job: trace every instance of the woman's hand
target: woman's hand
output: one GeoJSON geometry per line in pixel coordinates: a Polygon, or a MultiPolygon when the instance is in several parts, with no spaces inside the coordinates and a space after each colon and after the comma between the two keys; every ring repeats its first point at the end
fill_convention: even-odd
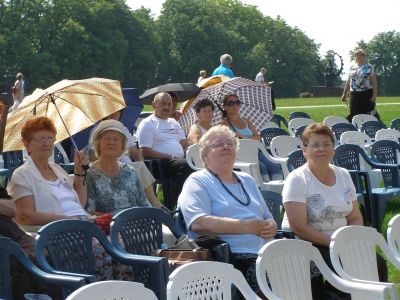
{"type": "Polygon", "coordinates": [[[270,238],[275,236],[276,234],[277,228],[277,224],[272,220],[268,221],[264,221],[268,223],[261,229],[259,236],[264,239],[270,238]]]}
{"type": "Polygon", "coordinates": [[[84,155],[82,150],[80,151],[75,150],[74,157],[74,173],[76,174],[83,175],[85,174],[85,170],[83,166],[86,165],[87,167],[88,163],[88,160],[85,155],[84,155]]]}

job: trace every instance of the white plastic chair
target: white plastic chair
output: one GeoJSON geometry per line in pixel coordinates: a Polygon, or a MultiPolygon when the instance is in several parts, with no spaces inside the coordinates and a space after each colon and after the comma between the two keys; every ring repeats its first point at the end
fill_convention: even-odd
{"type": "Polygon", "coordinates": [[[323,124],[329,127],[337,123],[350,123],[346,118],[338,116],[328,116],[323,120],[323,124]]]}
{"type": "Polygon", "coordinates": [[[183,265],[172,272],[169,277],[169,281],[167,285],[167,300],[190,299],[232,299],[231,288],[233,284],[241,293],[245,299],[252,299],[250,300],[260,299],[249,286],[241,272],[234,268],[233,265],[224,263],[208,261],[203,261],[199,262],[195,262],[183,265]]]}
{"type": "Polygon", "coordinates": [[[390,140],[400,143],[400,131],[398,131],[395,129],[387,128],[389,129],[381,129],[376,132],[375,137],[375,141],[382,140],[390,140]]]}
{"type": "Polygon", "coordinates": [[[335,274],[326,264],[317,248],[313,247],[311,243],[303,240],[282,239],[269,242],[260,249],[256,263],[256,272],[257,280],[261,290],[268,299],[273,300],[277,299],[294,300],[312,300],[310,265],[310,261],[314,262],[328,282],[338,289],[351,294],[353,299],[387,299],[388,291],[387,287],[378,285],[357,283],[342,279],[335,274]],[[271,286],[268,284],[266,275],[268,275],[268,279],[271,286]]]}
{"type": "Polygon", "coordinates": [[[199,146],[198,144],[194,144],[190,146],[189,146],[186,151],[186,159],[188,164],[192,169],[197,171],[203,168],[203,163],[200,156],[199,146]]]}
{"type": "Polygon", "coordinates": [[[126,281],[114,281],[105,281],[97,282],[90,284],[84,286],[75,291],[66,298],[66,300],[80,300],[97,299],[112,300],[116,299],[125,300],[123,299],[130,300],[157,300],[157,298],[153,291],[147,288],[141,283],[126,281]]]}
{"type": "Polygon", "coordinates": [[[241,163],[245,163],[254,164],[250,168],[248,172],[255,180],[258,186],[262,189],[269,190],[274,192],[281,193],[283,188],[283,180],[271,180],[267,182],[263,181],[261,175],[259,168],[259,164],[258,153],[259,149],[264,154],[269,161],[280,164],[281,166],[284,178],[289,173],[287,168],[286,159],[281,159],[272,157],[265,149],[264,145],[260,141],[249,139],[240,139],[239,141],[238,150],[236,158],[237,162],[235,163],[234,168],[239,167],[241,163]]]}
{"type": "Polygon", "coordinates": [[[302,149],[303,145],[301,139],[297,137],[289,136],[277,136],[272,139],[270,145],[270,150],[273,157],[278,158],[287,158],[288,154],[296,150],[301,149],[302,149]]]}
{"type": "Polygon", "coordinates": [[[400,262],[400,214],[398,214],[391,219],[388,224],[387,233],[387,239],[389,247],[400,262]]]}
{"type": "Polygon", "coordinates": [[[376,245],[380,248],[386,257],[395,267],[400,268],[400,262],[391,250],[381,234],[377,232],[375,228],[362,226],[345,226],[335,231],[331,237],[330,248],[330,255],[332,264],[338,275],[345,279],[361,283],[366,282],[388,287],[390,289],[391,299],[398,299],[398,293],[395,283],[387,283],[379,282],[376,253],[376,245]]]}
{"type": "Polygon", "coordinates": [[[306,118],[295,118],[291,120],[290,119],[288,126],[288,130],[291,135],[294,136],[295,134],[296,129],[301,126],[307,126],[311,124],[315,123],[312,119],[306,118]]]}
{"type": "Polygon", "coordinates": [[[360,130],[362,123],[366,122],[367,121],[378,121],[378,119],[372,115],[366,114],[357,114],[359,115],[355,115],[352,119],[352,124],[354,125],[360,130]]]}
{"type": "Polygon", "coordinates": [[[279,126],[274,122],[269,121],[265,123],[262,128],[279,128],[279,126]]]}

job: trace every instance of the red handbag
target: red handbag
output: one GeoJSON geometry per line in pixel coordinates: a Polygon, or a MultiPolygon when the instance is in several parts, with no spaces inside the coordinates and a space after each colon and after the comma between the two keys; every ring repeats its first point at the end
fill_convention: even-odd
{"type": "Polygon", "coordinates": [[[94,221],[94,223],[102,229],[103,229],[104,233],[108,236],[110,232],[110,226],[112,219],[112,215],[110,214],[105,214],[101,216],[98,216],[94,221]]]}

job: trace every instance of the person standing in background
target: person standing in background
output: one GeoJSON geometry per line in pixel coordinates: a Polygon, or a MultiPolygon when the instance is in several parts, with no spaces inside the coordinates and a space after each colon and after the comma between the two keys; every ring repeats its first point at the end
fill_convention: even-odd
{"type": "Polygon", "coordinates": [[[264,83],[265,81],[264,75],[267,73],[267,69],[263,67],[264,68],[261,68],[259,73],[256,76],[255,80],[256,82],[260,82],[264,83]]]}
{"type": "Polygon", "coordinates": [[[377,80],[373,65],[365,62],[365,52],[361,49],[357,49],[354,54],[355,64],[351,66],[349,73],[349,77],[345,85],[341,99],[343,103],[347,103],[347,95],[350,90],[350,114],[345,118],[351,122],[354,115],[361,114],[373,114],[379,118],[375,111],[377,92],[377,80]]]}
{"type": "Polygon", "coordinates": [[[22,73],[18,72],[16,76],[16,80],[14,85],[12,88],[14,103],[13,105],[10,109],[10,111],[15,111],[21,103],[23,100],[25,96],[24,85],[25,85],[24,81],[24,77],[22,73]]]}
{"type": "Polygon", "coordinates": [[[205,70],[201,70],[199,73],[198,81],[196,82],[199,82],[204,79],[205,79],[207,75],[206,76],[206,72],[205,70]]]}
{"type": "Polygon", "coordinates": [[[233,57],[228,54],[223,54],[222,56],[221,54],[220,61],[221,63],[219,67],[218,67],[213,71],[212,76],[219,75],[225,75],[231,78],[235,77],[235,76],[232,70],[232,65],[233,57]]]}
{"type": "Polygon", "coordinates": [[[272,87],[273,81],[269,82],[266,82],[265,80],[265,76],[267,73],[267,69],[264,67],[263,66],[260,70],[260,71],[256,76],[255,80],[256,82],[260,82],[264,84],[266,86],[271,88],[271,101],[273,112],[276,108],[276,106],[274,98],[274,93],[272,89],[272,87]]]}

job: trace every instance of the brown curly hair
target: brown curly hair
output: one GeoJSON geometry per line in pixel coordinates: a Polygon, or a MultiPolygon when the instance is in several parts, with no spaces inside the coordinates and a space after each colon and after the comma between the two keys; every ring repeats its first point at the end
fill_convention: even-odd
{"type": "Polygon", "coordinates": [[[36,117],[36,118],[28,120],[24,125],[21,131],[21,136],[24,141],[29,142],[30,142],[34,133],[39,131],[42,130],[47,130],[51,132],[56,136],[57,135],[57,131],[53,122],[53,121],[46,117],[36,117]]]}

